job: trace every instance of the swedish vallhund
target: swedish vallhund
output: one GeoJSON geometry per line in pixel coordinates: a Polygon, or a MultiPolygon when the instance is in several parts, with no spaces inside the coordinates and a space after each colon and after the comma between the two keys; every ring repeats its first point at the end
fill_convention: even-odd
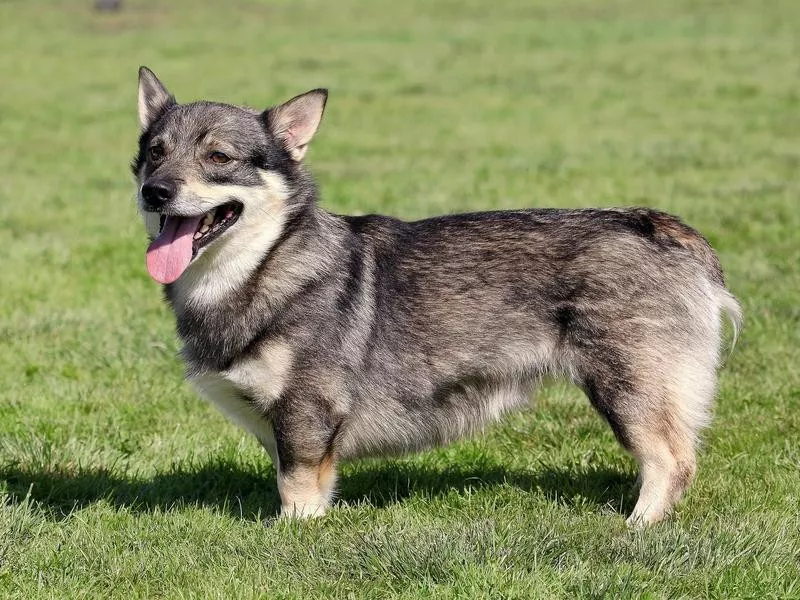
{"type": "Polygon", "coordinates": [[[659,521],[674,508],[695,474],[698,433],[709,422],[722,341],[722,313],[728,314],[737,332],[741,319],[739,304],[726,288],[718,258],[703,236],[671,215],[644,208],[563,210],[531,209],[451,215],[410,222],[377,215],[351,217],[332,214],[319,207],[317,187],[302,160],[322,118],[328,91],[318,88],[264,111],[208,101],[179,104],[150,70],[140,68],[138,89],[139,149],[132,166],[138,185],[138,204],[151,240],[145,256],[148,273],[161,284],[175,315],[189,382],[231,419],[258,438],[276,466],[283,515],[303,517],[325,514],[335,492],[337,462],[350,458],[408,452],[451,442],[528,403],[532,388],[543,375],[558,375],[578,385],[640,465],[640,495],[628,523],[643,524],[659,521]]]}

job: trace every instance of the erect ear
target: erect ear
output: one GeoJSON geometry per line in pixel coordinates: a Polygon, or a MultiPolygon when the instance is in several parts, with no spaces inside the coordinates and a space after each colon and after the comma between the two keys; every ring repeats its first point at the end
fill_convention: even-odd
{"type": "Polygon", "coordinates": [[[285,103],[267,110],[263,115],[268,129],[283,146],[294,161],[301,161],[306,152],[307,147],[317,130],[321,121],[328,94],[327,89],[315,89],[293,98],[285,103]]]}
{"type": "Polygon", "coordinates": [[[141,131],[145,131],[158,117],[162,115],[167,108],[175,103],[175,98],[167,90],[152,71],[142,65],[139,70],[138,99],[138,113],[139,123],[141,131]]]}

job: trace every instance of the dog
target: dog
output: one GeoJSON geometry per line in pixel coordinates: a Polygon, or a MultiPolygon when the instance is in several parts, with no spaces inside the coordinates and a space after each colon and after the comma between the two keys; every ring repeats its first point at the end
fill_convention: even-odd
{"type": "Polygon", "coordinates": [[[635,525],[657,522],[671,512],[695,475],[698,436],[710,419],[723,338],[723,315],[731,319],[735,338],[741,324],[740,304],[726,288],[719,259],[703,236],[671,215],[645,208],[560,210],[533,209],[447,215],[409,223],[385,216],[340,216],[319,207],[317,186],[302,160],[323,116],[328,91],[317,88],[265,111],[204,100],[180,105],[149,68],[140,68],[138,94],[139,144],[132,168],[138,187],[138,205],[151,241],[146,253],[147,271],[163,288],[176,317],[189,382],[224,414],[256,437],[274,461],[283,516],[307,517],[325,514],[335,493],[337,465],[341,460],[414,451],[454,441],[527,404],[533,387],[545,375],[560,376],[578,385],[640,466],[640,494],[628,522],[635,525]]]}

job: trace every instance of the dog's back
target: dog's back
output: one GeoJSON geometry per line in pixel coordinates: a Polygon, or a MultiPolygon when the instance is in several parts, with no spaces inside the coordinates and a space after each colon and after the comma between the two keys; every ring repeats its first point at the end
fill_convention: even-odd
{"type": "Polygon", "coordinates": [[[342,455],[401,450],[449,441],[526,402],[532,381],[544,373],[563,375],[580,385],[610,424],[621,443],[640,459],[646,484],[632,520],[659,520],[687,486],[695,470],[694,451],[699,430],[708,423],[721,341],[720,315],[727,311],[737,326],[740,318],[737,304],[725,288],[718,258],[702,236],[672,216],[646,209],[614,210],[535,210],[455,215],[406,224],[380,217],[348,218],[351,228],[366,241],[365,260],[370,266],[374,326],[364,341],[355,395],[360,405],[343,423],[337,438],[342,455]]]}

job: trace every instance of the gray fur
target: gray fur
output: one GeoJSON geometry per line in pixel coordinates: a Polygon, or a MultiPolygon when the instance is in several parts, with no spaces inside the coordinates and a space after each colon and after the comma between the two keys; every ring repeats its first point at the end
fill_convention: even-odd
{"type": "MultiPolygon", "coordinates": [[[[283,107],[262,112],[214,103],[175,104],[145,73],[145,107],[163,106],[145,125],[134,170],[140,184],[155,177],[168,177],[184,187],[174,205],[190,197],[194,180],[206,190],[219,189],[218,206],[235,198],[244,204],[243,214],[274,230],[260,246],[248,242],[237,223],[200,253],[177,282],[164,288],[174,309],[189,378],[230,416],[259,438],[277,463],[284,513],[304,516],[323,513],[333,493],[336,461],[363,456],[407,452],[450,442],[525,404],[534,385],[544,374],[561,376],[580,386],[642,468],[643,487],[631,523],[658,521],[674,506],[694,475],[697,434],[709,421],[721,341],[721,313],[727,311],[738,325],[739,307],[725,287],[718,258],[702,236],[670,215],[648,209],[522,210],[445,216],[409,223],[382,216],[349,217],[330,214],[319,207],[313,180],[273,123],[283,107]],[[235,149],[242,160],[222,177],[212,177],[194,158],[199,140],[210,136],[235,149]],[[158,165],[150,164],[145,151],[154,139],[169,139],[171,153],[158,165]],[[146,89],[157,89],[156,102],[148,103],[146,89]]],[[[311,106],[308,119],[320,118],[324,100],[311,106]]]]}

